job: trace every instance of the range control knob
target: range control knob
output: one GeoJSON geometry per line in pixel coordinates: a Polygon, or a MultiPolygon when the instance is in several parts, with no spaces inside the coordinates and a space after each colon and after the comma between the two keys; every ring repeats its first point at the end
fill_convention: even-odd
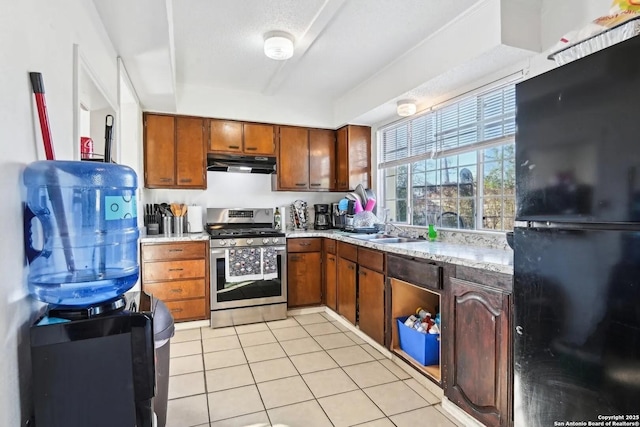
{"type": "Polygon", "coordinates": [[[220,240],[219,241],[219,245],[221,246],[225,246],[227,242],[225,241],[227,240],[222,239],[220,240]]]}
{"type": "Polygon", "coordinates": [[[252,245],[253,243],[253,239],[250,238],[246,240],[246,244],[248,245],[252,245]]]}
{"type": "Polygon", "coordinates": [[[263,238],[262,242],[265,244],[268,244],[269,243],[269,239],[267,238],[263,238]]]}
{"type": "Polygon", "coordinates": [[[236,241],[232,239],[230,241],[229,239],[229,244],[230,246],[234,246],[236,245],[236,241]]]}
{"type": "Polygon", "coordinates": [[[276,237],[274,237],[273,239],[272,237],[272,242],[274,243],[278,243],[279,241],[280,240],[276,237]]]}

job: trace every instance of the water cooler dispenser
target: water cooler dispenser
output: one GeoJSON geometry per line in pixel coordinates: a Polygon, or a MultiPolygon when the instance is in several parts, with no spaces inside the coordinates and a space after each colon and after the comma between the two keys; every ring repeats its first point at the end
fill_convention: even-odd
{"type": "Polygon", "coordinates": [[[39,427],[165,427],[169,354],[169,340],[173,333],[173,320],[164,303],[143,293],[125,293],[135,285],[139,276],[137,209],[136,201],[137,177],[132,169],[117,164],[65,161],[38,161],[25,168],[23,180],[27,190],[25,213],[25,251],[29,265],[28,286],[32,297],[48,304],[43,315],[30,329],[35,424],[39,427]]]}

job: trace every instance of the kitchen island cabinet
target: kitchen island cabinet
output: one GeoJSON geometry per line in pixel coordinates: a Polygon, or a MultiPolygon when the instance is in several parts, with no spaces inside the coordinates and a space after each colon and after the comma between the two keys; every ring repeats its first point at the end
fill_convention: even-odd
{"type": "Polygon", "coordinates": [[[450,296],[447,322],[451,325],[447,334],[448,351],[446,396],[453,402],[475,418],[488,426],[507,426],[511,424],[512,368],[510,325],[511,276],[464,267],[456,267],[456,277],[450,278],[450,296]]]}
{"type": "Polygon", "coordinates": [[[210,314],[209,306],[208,251],[207,241],[196,241],[198,242],[141,243],[141,250],[142,290],[153,295],[165,303],[176,322],[208,319],[210,314]]]}
{"type": "Polygon", "coordinates": [[[145,113],[144,118],[144,166],[145,188],[206,189],[206,157],[204,120],[196,117],[177,116],[145,113]]]}
{"type": "Polygon", "coordinates": [[[287,239],[287,300],[289,308],[316,305],[322,304],[322,288],[321,273],[322,269],[321,256],[321,249],[322,239],[318,238],[307,238],[303,239],[287,239]]]}

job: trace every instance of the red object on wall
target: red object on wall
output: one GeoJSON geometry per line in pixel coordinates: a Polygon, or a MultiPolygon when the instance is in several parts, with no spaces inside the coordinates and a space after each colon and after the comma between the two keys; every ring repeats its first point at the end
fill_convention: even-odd
{"type": "Polygon", "coordinates": [[[89,137],[81,137],[80,143],[81,145],[80,150],[81,148],[81,159],[89,159],[92,157],[94,148],[93,140],[89,137]]]}

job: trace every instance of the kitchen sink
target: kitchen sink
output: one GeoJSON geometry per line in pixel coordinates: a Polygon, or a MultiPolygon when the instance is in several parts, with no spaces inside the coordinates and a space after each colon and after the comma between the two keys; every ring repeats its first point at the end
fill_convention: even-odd
{"type": "Polygon", "coordinates": [[[401,243],[420,242],[424,242],[424,239],[411,238],[407,237],[402,237],[386,234],[357,234],[348,236],[356,239],[369,241],[382,244],[401,243]]]}
{"type": "Polygon", "coordinates": [[[376,243],[384,244],[401,243],[422,242],[426,241],[422,239],[413,238],[401,237],[386,237],[384,238],[380,238],[372,240],[376,243]]]}

